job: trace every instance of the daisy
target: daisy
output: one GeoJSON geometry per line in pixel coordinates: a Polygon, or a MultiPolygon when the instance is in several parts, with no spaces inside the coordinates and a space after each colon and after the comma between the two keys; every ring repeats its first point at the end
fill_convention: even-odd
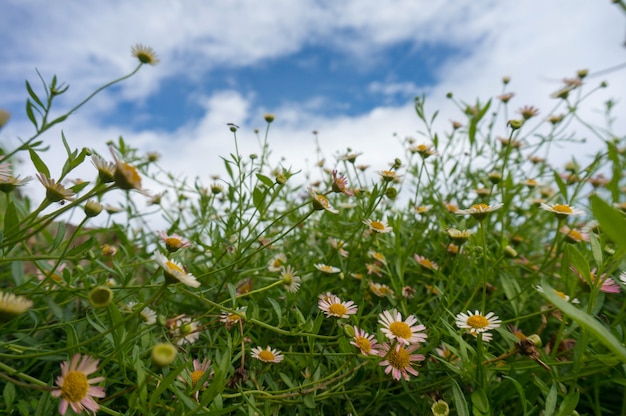
{"type": "Polygon", "coordinates": [[[379,355],[379,351],[378,349],[380,346],[375,339],[374,335],[369,335],[364,331],[355,326],[353,327],[355,334],[352,341],[350,341],[350,344],[360,349],[360,351],[364,356],[371,355],[379,355]]]}
{"type": "Polygon", "coordinates": [[[565,235],[565,238],[568,243],[574,244],[578,243],[582,241],[589,242],[589,235],[578,230],[569,228],[569,227],[564,225],[560,228],[560,232],[565,235]]]}
{"type": "Polygon", "coordinates": [[[165,244],[167,249],[169,253],[175,252],[182,248],[192,247],[192,245],[188,240],[184,238],[177,234],[168,235],[165,231],[158,231],[157,234],[162,240],[165,244]]]}
{"type": "Polygon", "coordinates": [[[494,329],[500,326],[502,320],[492,312],[487,313],[489,314],[483,316],[482,313],[476,310],[473,314],[469,309],[466,313],[460,313],[456,315],[456,326],[462,329],[467,329],[470,334],[475,335],[494,329]]]}
{"type": "Polygon", "coordinates": [[[316,264],[314,264],[314,267],[320,271],[324,273],[331,274],[335,274],[340,272],[341,271],[339,268],[332,266],[320,263],[316,264]]]}
{"type": "Polygon", "coordinates": [[[626,272],[623,272],[619,275],[619,279],[622,284],[626,285],[626,272]]]}
{"type": "Polygon", "coordinates": [[[453,203],[449,202],[447,203],[444,204],[444,205],[447,211],[451,213],[455,213],[459,211],[459,209],[457,205],[453,203]]]}
{"type": "Polygon", "coordinates": [[[69,363],[65,362],[61,363],[61,375],[56,378],[56,382],[58,389],[52,390],[51,395],[62,399],[58,410],[61,415],[65,415],[69,405],[75,413],[80,414],[84,410],[90,411],[95,414],[99,410],[99,405],[95,402],[94,397],[101,398],[105,398],[105,388],[91,385],[103,381],[105,377],[99,377],[88,379],[88,376],[96,371],[99,360],[86,355],[81,358],[81,354],[75,354],[69,363]]]}
{"type": "Polygon", "coordinates": [[[307,190],[309,194],[313,200],[313,206],[314,210],[325,210],[334,214],[338,214],[340,212],[331,206],[327,198],[323,195],[315,192],[312,187],[308,187],[307,190]]]}
{"type": "Polygon", "coordinates": [[[620,293],[621,289],[620,287],[612,278],[608,277],[606,273],[600,276],[596,276],[596,268],[594,268],[590,271],[590,275],[587,277],[583,276],[574,266],[570,266],[570,270],[571,270],[582,280],[591,285],[600,286],[600,291],[607,293],[620,293]]]}
{"type": "Polygon", "coordinates": [[[550,205],[543,203],[539,206],[545,210],[553,213],[560,219],[564,219],[574,215],[583,215],[586,213],[579,209],[573,208],[566,204],[556,204],[550,205]]]}
{"type": "Polygon", "coordinates": [[[99,180],[103,183],[109,183],[114,181],[115,168],[115,164],[107,161],[98,155],[94,154],[91,158],[92,163],[98,171],[98,176],[99,180]]]}
{"type": "MultiPolygon", "coordinates": [[[[577,299],[575,299],[571,300],[570,296],[566,295],[565,293],[555,289],[552,290],[559,296],[559,297],[567,302],[570,302],[574,304],[578,304],[581,302],[577,299]]],[[[545,292],[542,286],[538,285],[535,287],[537,291],[541,293],[545,293],[545,292]]]]}
{"type": "Polygon", "coordinates": [[[409,151],[414,154],[417,153],[424,159],[434,155],[437,155],[437,153],[431,146],[424,144],[420,144],[409,148],[409,151]]]}
{"type": "Polygon", "coordinates": [[[518,111],[522,116],[525,120],[527,120],[539,114],[539,110],[536,108],[532,106],[522,106],[518,111]]]}
{"type": "Polygon", "coordinates": [[[291,266],[287,266],[287,269],[283,266],[281,269],[281,275],[280,279],[281,279],[284,285],[286,290],[291,293],[295,293],[299,290],[301,279],[299,276],[295,275],[295,270],[291,266]]]}
{"type": "Polygon", "coordinates": [[[486,218],[487,214],[499,209],[504,205],[502,203],[496,204],[492,206],[482,203],[472,205],[469,209],[463,210],[458,210],[453,213],[460,215],[470,215],[476,219],[480,221],[486,218]]]}
{"type": "Polygon", "coordinates": [[[10,175],[4,178],[0,178],[0,191],[7,193],[14,191],[17,187],[22,186],[30,182],[33,179],[30,175],[20,180],[20,176],[16,177],[10,175]]]}
{"type": "Polygon", "coordinates": [[[375,274],[379,277],[383,276],[382,275],[382,271],[380,265],[380,263],[368,263],[364,266],[366,266],[367,272],[368,275],[375,274]]]}
{"type": "Polygon", "coordinates": [[[457,361],[458,359],[448,348],[445,344],[441,343],[439,347],[435,348],[435,352],[437,355],[445,360],[450,362],[457,361]]]}
{"type": "Polygon", "coordinates": [[[351,163],[354,163],[357,157],[363,154],[362,152],[357,153],[348,151],[349,152],[343,155],[338,156],[337,159],[338,160],[343,161],[347,161],[351,163]]]}
{"type": "Polygon", "coordinates": [[[415,289],[409,286],[404,286],[402,289],[401,293],[403,298],[407,299],[411,299],[413,298],[416,291],[415,289]]]}
{"type": "Polygon", "coordinates": [[[153,48],[139,44],[135,44],[131,49],[131,55],[139,60],[141,64],[148,64],[154,66],[161,62],[153,48]]]}
{"type": "Polygon", "coordinates": [[[179,380],[195,391],[194,397],[197,402],[199,399],[199,391],[208,388],[208,381],[205,381],[199,388],[197,385],[200,380],[204,378],[206,380],[214,375],[212,371],[206,376],[212,361],[205,358],[201,363],[198,359],[193,359],[193,371],[187,369],[177,376],[179,380]]]}
{"type": "Polygon", "coordinates": [[[420,214],[418,215],[423,215],[430,211],[432,209],[432,205],[428,205],[424,206],[415,206],[414,209],[415,213],[420,214]]]}
{"type": "Polygon", "coordinates": [[[152,362],[156,365],[160,367],[164,367],[170,365],[175,361],[177,354],[177,348],[173,345],[169,343],[161,343],[154,345],[151,351],[151,356],[152,362]]]}
{"type": "MultiPolygon", "coordinates": [[[[139,316],[142,318],[146,325],[152,325],[156,323],[156,321],[157,315],[155,311],[147,307],[145,307],[140,311],[139,316]]],[[[126,308],[130,311],[132,311],[137,304],[137,302],[131,301],[126,306],[126,308]]]]}
{"type": "Polygon", "coordinates": [[[370,291],[372,291],[376,296],[383,297],[389,296],[394,297],[395,293],[391,288],[384,284],[375,283],[369,280],[368,284],[370,291]]]}
{"type": "MultiPolygon", "coordinates": [[[[0,181],[4,181],[8,180],[11,176],[11,164],[9,163],[0,163],[0,181]]],[[[3,158],[4,157],[0,157],[0,162],[3,158]]]]}
{"type": "Polygon", "coordinates": [[[419,265],[427,269],[436,271],[437,269],[438,271],[438,265],[430,260],[420,255],[416,254],[414,254],[414,258],[419,265]]]}
{"type": "Polygon", "coordinates": [[[273,349],[268,345],[265,350],[260,347],[255,347],[251,349],[251,356],[261,361],[269,363],[277,363],[281,362],[284,358],[283,354],[279,350],[273,349]]]}
{"type": "Polygon", "coordinates": [[[384,327],[380,329],[390,341],[396,339],[398,343],[406,345],[424,342],[427,338],[427,334],[419,332],[427,328],[423,325],[413,325],[417,323],[417,318],[413,315],[409,315],[404,322],[402,319],[402,315],[395,309],[391,312],[387,310],[379,314],[379,324],[384,327]]]}
{"type": "Polygon", "coordinates": [[[30,300],[24,297],[0,291],[0,322],[7,322],[21,314],[31,308],[33,304],[30,300]]]}
{"type": "Polygon", "coordinates": [[[225,311],[221,313],[220,322],[224,324],[228,330],[233,326],[245,320],[246,316],[246,307],[242,308],[238,308],[233,312],[229,312],[225,311]]]}
{"type": "Polygon", "coordinates": [[[170,260],[165,256],[159,252],[155,252],[154,257],[155,260],[163,270],[166,283],[170,284],[181,282],[188,286],[196,288],[200,286],[200,284],[192,274],[186,272],[181,264],[174,260],[170,260]]]}
{"type": "Polygon", "coordinates": [[[350,191],[347,188],[348,183],[347,179],[344,175],[338,176],[338,171],[333,169],[332,173],[333,179],[332,188],[333,192],[338,193],[342,193],[348,196],[353,196],[354,194],[350,191]]]}
{"type": "Polygon", "coordinates": [[[351,315],[356,314],[359,308],[351,301],[343,302],[338,296],[332,296],[326,299],[320,299],[318,303],[318,308],[325,313],[326,317],[330,317],[347,318],[351,315]]]}
{"type": "Polygon", "coordinates": [[[367,219],[363,221],[363,223],[368,226],[370,230],[375,232],[378,233],[388,233],[392,231],[392,227],[388,226],[386,222],[379,220],[378,220],[367,219]]]}
{"type": "Polygon", "coordinates": [[[386,259],[384,255],[382,253],[374,251],[375,250],[369,250],[367,254],[368,254],[368,256],[383,264],[386,264],[386,259]]]}
{"type": "Polygon", "coordinates": [[[412,367],[412,362],[422,361],[426,358],[421,354],[412,354],[420,345],[416,343],[405,348],[398,343],[394,348],[383,342],[380,355],[386,358],[378,364],[382,366],[386,366],[385,371],[386,374],[392,373],[392,379],[399,380],[403,378],[408,381],[410,378],[410,374],[414,376],[418,376],[419,372],[412,367]]]}
{"type": "Polygon", "coordinates": [[[448,228],[447,227],[446,232],[453,242],[459,245],[461,245],[469,239],[473,233],[471,230],[459,230],[455,228],[448,228]]]}
{"type": "Polygon", "coordinates": [[[276,272],[280,271],[283,266],[287,261],[287,256],[283,253],[278,253],[272,258],[268,264],[268,271],[272,272],[276,272]]]}
{"type": "Polygon", "coordinates": [[[394,181],[400,178],[401,177],[395,173],[397,172],[388,170],[384,170],[382,171],[377,172],[381,177],[384,182],[389,182],[394,181]]]}
{"type": "Polygon", "coordinates": [[[43,173],[37,173],[36,176],[37,178],[46,189],[46,198],[51,202],[59,202],[65,200],[71,201],[75,199],[75,194],[73,191],[66,189],[62,184],[58,183],[53,179],[49,178],[43,173]]]}
{"type": "Polygon", "coordinates": [[[194,321],[190,318],[179,318],[175,324],[174,336],[177,344],[181,345],[185,343],[191,344],[196,342],[200,336],[199,329],[199,325],[194,321]]]}
{"type": "Polygon", "coordinates": [[[146,195],[146,191],[142,187],[142,180],[136,168],[125,162],[118,160],[111,146],[110,151],[115,161],[114,182],[120,189],[127,190],[136,190],[146,195]]]}
{"type": "Polygon", "coordinates": [[[334,237],[329,237],[328,241],[333,249],[337,250],[338,254],[344,258],[348,257],[349,253],[349,252],[344,249],[346,248],[348,244],[342,240],[336,239],[332,238],[334,237]]]}
{"type": "Polygon", "coordinates": [[[497,98],[504,103],[508,103],[509,100],[514,97],[515,94],[513,92],[509,92],[509,93],[502,94],[495,97],[497,98]]]}

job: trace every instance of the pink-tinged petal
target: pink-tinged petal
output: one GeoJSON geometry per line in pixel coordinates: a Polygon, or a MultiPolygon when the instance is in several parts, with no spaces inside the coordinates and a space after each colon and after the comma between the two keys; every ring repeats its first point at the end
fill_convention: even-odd
{"type": "Polygon", "coordinates": [[[62,391],[60,389],[58,390],[54,390],[49,393],[54,397],[57,398],[61,396],[62,391]]]}
{"type": "Polygon", "coordinates": [[[58,409],[60,414],[63,416],[64,416],[67,411],[69,403],[67,401],[63,399],[60,404],[58,409]]]}
{"type": "Polygon", "coordinates": [[[101,398],[105,397],[106,395],[105,389],[102,387],[90,386],[88,390],[88,395],[96,397],[101,398]]]}
{"type": "MultiPolygon", "coordinates": [[[[77,366],[80,359],[80,354],[76,353],[71,359],[69,367],[69,371],[75,371],[77,370],[77,366]]],[[[63,367],[64,362],[60,365],[63,367]]],[[[66,372],[64,375],[67,374],[66,372]]]]}
{"type": "Polygon", "coordinates": [[[81,404],[86,408],[91,411],[96,411],[99,409],[99,405],[92,398],[88,396],[87,396],[81,400],[81,404]]]}
{"type": "Polygon", "coordinates": [[[79,402],[69,402],[70,406],[76,414],[77,413],[81,413],[83,409],[83,407],[81,403],[79,402]]]}
{"type": "Polygon", "coordinates": [[[97,366],[99,362],[99,360],[85,355],[77,369],[77,371],[82,371],[85,375],[89,375],[93,373],[97,370],[97,366]]]}
{"type": "Polygon", "coordinates": [[[88,381],[89,384],[95,384],[105,380],[105,377],[100,376],[89,380],[88,381]]]}

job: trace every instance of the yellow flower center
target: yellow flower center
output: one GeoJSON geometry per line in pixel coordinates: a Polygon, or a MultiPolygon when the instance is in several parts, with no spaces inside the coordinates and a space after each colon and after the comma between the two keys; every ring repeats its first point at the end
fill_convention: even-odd
{"type": "Polygon", "coordinates": [[[339,303],[333,303],[335,304],[331,304],[328,308],[329,313],[333,315],[342,316],[346,314],[347,313],[347,309],[343,304],[339,303]]]}
{"type": "Polygon", "coordinates": [[[360,349],[362,351],[367,354],[369,353],[371,349],[371,345],[370,341],[366,338],[364,337],[359,336],[355,337],[355,342],[360,349]]]}
{"type": "Polygon", "coordinates": [[[235,314],[229,314],[226,319],[227,321],[231,323],[235,323],[239,321],[241,318],[239,315],[235,314]]]}
{"type": "Polygon", "coordinates": [[[266,361],[273,361],[275,360],[275,356],[271,351],[267,350],[263,350],[258,353],[258,356],[261,360],[266,361]]]}
{"type": "Polygon", "coordinates": [[[426,259],[421,259],[418,263],[424,267],[431,269],[433,268],[433,264],[430,260],[426,259]]]}
{"type": "Polygon", "coordinates": [[[410,356],[408,352],[403,348],[396,350],[395,348],[389,353],[388,360],[391,366],[397,369],[404,369],[410,366],[410,356]]]}
{"type": "Polygon", "coordinates": [[[141,178],[136,168],[124,162],[119,161],[116,166],[114,177],[115,182],[118,187],[125,190],[137,189],[141,189],[142,184],[141,182],[141,178]]]}
{"type": "Polygon", "coordinates": [[[489,205],[482,203],[478,203],[480,204],[475,204],[471,206],[471,209],[479,212],[483,212],[489,210],[489,205]]]}
{"type": "Polygon", "coordinates": [[[62,387],[61,388],[63,399],[71,403],[76,403],[81,401],[87,394],[89,387],[88,379],[83,372],[75,371],[70,371],[64,378],[62,387]]]}
{"type": "Polygon", "coordinates": [[[290,286],[293,282],[293,278],[292,274],[288,273],[284,273],[282,279],[284,285],[290,286]]]}
{"type": "Polygon", "coordinates": [[[377,231],[381,231],[385,229],[385,224],[379,221],[373,221],[370,223],[370,227],[375,230],[377,231]]]}
{"type": "Polygon", "coordinates": [[[190,324],[185,324],[180,327],[180,333],[183,335],[187,335],[193,332],[193,326],[190,324]]]}
{"type": "Polygon", "coordinates": [[[329,207],[329,203],[327,198],[325,196],[321,195],[317,195],[316,200],[317,198],[318,203],[324,208],[328,208],[329,207]]]}
{"type": "Polygon", "coordinates": [[[173,272],[177,272],[184,273],[183,269],[182,269],[174,263],[170,261],[167,261],[166,264],[168,271],[173,272]]]}
{"type": "Polygon", "coordinates": [[[552,210],[557,212],[559,213],[570,214],[573,212],[571,208],[567,205],[561,204],[557,204],[552,207],[552,210]]]}
{"type": "Polygon", "coordinates": [[[567,235],[568,236],[573,239],[576,240],[582,240],[583,238],[583,236],[579,231],[575,230],[570,230],[567,235]]]}
{"type": "Polygon", "coordinates": [[[202,370],[196,370],[191,373],[192,388],[193,386],[194,388],[200,379],[201,379],[205,372],[202,370]]]}
{"type": "Polygon", "coordinates": [[[174,237],[167,237],[165,241],[167,248],[176,250],[181,248],[183,242],[179,239],[174,237]]]}
{"type": "Polygon", "coordinates": [[[485,316],[477,315],[473,315],[468,318],[466,323],[471,327],[477,329],[486,328],[489,324],[489,320],[484,317],[485,316]]]}
{"type": "Polygon", "coordinates": [[[560,291],[556,290],[555,289],[555,293],[564,300],[569,300],[569,297],[567,295],[560,291]]]}
{"type": "Polygon", "coordinates": [[[400,338],[407,339],[411,338],[412,334],[412,332],[409,326],[404,322],[394,322],[389,325],[389,329],[396,337],[400,338]]]}

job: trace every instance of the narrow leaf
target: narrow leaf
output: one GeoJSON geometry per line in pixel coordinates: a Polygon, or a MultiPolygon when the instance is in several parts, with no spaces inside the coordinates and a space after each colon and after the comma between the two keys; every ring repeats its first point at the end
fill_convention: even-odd
{"type": "Polygon", "coordinates": [[[31,160],[33,163],[37,171],[46,175],[46,177],[50,178],[50,173],[48,168],[41,158],[39,156],[33,149],[29,147],[29,152],[31,160]]]}
{"type": "Polygon", "coordinates": [[[604,233],[616,243],[624,250],[626,250],[626,220],[624,216],[597,196],[593,195],[591,198],[592,211],[597,220],[600,224],[602,232],[604,233]]]}

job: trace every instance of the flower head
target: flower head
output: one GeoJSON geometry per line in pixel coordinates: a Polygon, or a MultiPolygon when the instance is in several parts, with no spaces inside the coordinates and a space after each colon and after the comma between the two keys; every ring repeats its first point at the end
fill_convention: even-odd
{"type": "Polygon", "coordinates": [[[312,187],[306,188],[313,200],[312,202],[314,210],[325,210],[334,214],[338,214],[340,212],[333,207],[325,196],[314,191],[312,187]]]}
{"type": "Polygon", "coordinates": [[[458,245],[460,245],[467,241],[473,233],[471,230],[459,230],[455,228],[448,228],[447,227],[446,232],[453,242],[457,244],[458,245]]]}
{"type": "Polygon", "coordinates": [[[375,338],[374,335],[370,335],[363,330],[355,326],[353,328],[355,333],[352,341],[350,341],[350,344],[360,349],[360,351],[364,356],[371,355],[379,355],[379,351],[378,348],[380,347],[375,338]]]}
{"type": "Polygon", "coordinates": [[[285,254],[283,253],[278,253],[272,258],[268,264],[268,271],[273,272],[277,272],[282,270],[283,265],[287,262],[287,258],[285,254]]]}
{"type": "Polygon", "coordinates": [[[589,243],[589,236],[588,234],[578,230],[570,228],[564,225],[560,228],[560,232],[565,235],[565,238],[568,243],[575,244],[584,241],[589,243]]]}
{"type": "Polygon", "coordinates": [[[408,381],[410,379],[410,375],[418,376],[418,371],[413,368],[412,364],[413,362],[422,361],[426,358],[421,354],[412,354],[420,345],[416,343],[405,348],[401,344],[397,344],[395,348],[383,342],[382,347],[381,356],[386,358],[378,364],[382,366],[386,366],[385,371],[386,374],[392,373],[393,379],[398,380],[402,378],[408,381]]]}
{"type": "Polygon", "coordinates": [[[330,274],[334,274],[338,273],[342,270],[336,267],[320,263],[316,264],[314,264],[314,267],[320,271],[324,273],[330,274]]]}
{"type": "Polygon", "coordinates": [[[177,283],[181,282],[188,286],[196,288],[200,286],[200,284],[193,275],[187,272],[180,263],[174,260],[170,260],[165,256],[159,252],[155,252],[154,257],[155,261],[163,268],[164,276],[167,283],[177,283]]]}
{"type": "Polygon", "coordinates": [[[424,144],[420,144],[409,148],[410,153],[417,153],[424,159],[434,155],[437,155],[437,153],[431,146],[424,144]]]}
{"type": "Polygon", "coordinates": [[[541,203],[540,207],[545,210],[553,213],[560,219],[564,219],[574,215],[582,215],[586,213],[579,209],[574,208],[566,204],[556,204],[550,205],[543,203],[541,203]]]}
{"type": "Polygon", "coordinates": [[[131,52],[132,56],[136,58],[143,64],[148,64],[154,66],[161,62],[153,48],[140,44],[136,44],[131,48],[131,52]]]}
{"type": "Polygon", "coordinates": [[[332,173],[333,179],[332,188],[333,192],[338,193],[342,193],[348,196],[353,196],[354,194],[350,191],[347,188],[348,183],[347,179],[344,174],[339,176],[337,170],[333,170],[332,173]]]}
{"type": "Polygon", "coordinates": [[[370,281],[368,283],[369,290],[377,296],[382,297],[391,296],[392,298],[395,294],[395,292],[390,287],[384,284],[377,283],[370,281]]]}
{"type": "Polygon", "coordinates": [[[338,296],[332,296],[325,299],[320,299],[318,303],[319,309],[323,311],[327,317],[347,318],[351,315],[356,314],[359,308],[351,301],[343,302],[338,296]]]}
{"type": "Polygon", "coordinates": [[[170,365],[175,361],[177,353],[177,348],[170,343],[160,343],[153,346],[151,353],[152,362],[156,365],[160,367],[164,367],[170,365]]]}
{"type": "Polygon", "coordinates": [[[301,278],[295,274],[295,270],[290,266],[284,267],[284,265],[281,269],[281,276],[280,278],[284,285],[286,290],[291,293],[295,293],[299,290],[301,278]]]}
{"type": "Polygon", "coordinates": [[[36,173],[37,178],[46,189],[46,198],[51,202],[59,202],[65,200],[71,201],[74,200],[75,193],[73,191],[66,189],[62,184],[58,183],[53,179],[49,178],[43,173],[36,173]]]}
{"type": "Polygon", "coordinates": [[[348,153],[338,156],[337,159],[341,161],[347,161],[354,164],[355,161],[357,157],[363,154],[362,152],[355,153],[355,152],[348,151],[348,153]]]}
{"type": "Polygon", "coordinates": [[[105,392],[104,387],[92,386],[92,384],[98,383],[104,380],[104,377],[99,377],[88,379],[88,376],[96,371],[99,360],[86,355],[81,358],[81,354],[75,354],[69,363],[65,362],[61,363],[61,375],[57,377],[56,382],[57,388],[51,392],[53,397],[61,397],[61,402],[59,406],[59,413],[64,416],[69,406],[78,414],[85,410],[96,413],[100,406],[95,402],[94,398],[101,398],[105,397],[105,392]]]}
{"type": "Polygon", "coordinates": [[[284,358],[283,354],[279,350],[271,348],[268,344],[265,350],[260,347],[255,347],[251,349],[251,356],[261,361],[269,363],[277,363],[281,362],[284,358]]]}
{"type": "MultiPolygon", "coordinates": [[[[146,325],[152,325],[156,323],[156,321],[157,315],[155,311],[147,307],[145,307],[140,311],[139,315],[146,325]]],[[[131,301],[125,306],[128,310],[132,311],[135,306],[138,302],[131,301]]]]}
{"type": "Polygon", "coordinates": [[[461,215],[470,215],[476,219],[480,221],[484,220],[489,213],[499,209],[504,205],[502,203],[496,204],[492,206],[482,203],[472,205],[469,209],[463,210],[457,210],[454,214],[461,215]]]}
{"type": "Polygon", "coordinates": [[[389,182],[394,181],[400,178],[395,171],[385,170],[377,172],[381,177],[384,182],[389,182]]]}
{"type": "Polygon", "coordinates": [[[379,314],[379,323],[382,327],[381,330],[390,341],[396,339],[398,343],[406,345],[424,342],[427,338],[427,334],[423,333],[426,328],[423,324],[415,325],[418,321],[414,315],[409,315],[404,322],[402,319],[402,315],[395,309],[391,311],[387,310],[379,314]]]}
{"type": "Polygon", "coordinates": [[[174,328],[173,335],[178,345],[181,345],[185,343],[191,344],[197,341],[200,336],[198,323],[189,318],[184,317],[177,320],[174,324],[174,328]]]}
{"type": "Polygon", "coordinates": [[[136,168],[127,163],[117,159],[117,157],[112,148],[109,149],[115,160],[114,182],[120,189],[127,190],[137,190],[141,193],[147,193],[142,187],[142,180],[136,168]]]}
{"type": "Polygon", "coordinates": [[[605,273],[599,276],[596,275],[596,268],[594,268],[590,271],[589,276],[585,276],[573,266],[570,266],[570,270],[571,270],[582,280],[591,286],[599,286],[601,291],[605,293],[620,293],[621,289],[619,285],[611,278],[605,273]]]}
{"type": "Polygon", "coordinates": [[[109,183],[114,181],[115,168],[115,164],[107,161],[98,155],[95,154],[91,156],[92,163],[98,171],[98,176],[99,180],[103,183],[109,183]]]}
{"type": "Polygon", "coordinates": [[[228,329],[237,324],[244,321],[246,317],[246,308],[238,308],[233,312],[225,312],[227,311],[221,313],[220,322],[222,322],[226,327],[228,329]]]}
{"type": "Polygon", "coordinates": [[[17,187],[22,186],[29,182],[33,179],[30,175],[20,180],[20,176],[16,177],[10,175],[0,178],[0,191],[7,193],[14,191],[17,187]]]}
{"type": "Polygon", "coordinates": [[[170,253],[175,252],[182,248],[192,247],[192,245],[188,240],[184,238],[177,234],[168,235],[165,231],[158,231],[157,233],[158,235],[166,245],[166,248],[170,253]]]}
{"type": "Polygon", "coordinates": [[[414,258],[417,263],[424,268],[435,271],[439,268],[437,264],[426,258],[420,255],[416,254],[414,254],[414,258]]]}
{"type": "Polygon", "coordinates": [[[489,314],[483,316],[481,312],[478,311],[472,312],[468,310],[467,313],[460,313],[456,315],[456,326],[462,329],[466,329],[470,334],[475,335],[494,329],[500,326],[502,320],[492,312],[487,313],[489,314]]]}
{"type": "Polygon", "coordinates": [[[33,303],[27,298],[9,293],[5,293],[0,291],[0,322],[7,322],[21,314],[32,307],[33,303]]]}
{"type": "Polygon", "coordinates": [[[381,220],[377,220],[367,219],[363,221],[363,223],[368,226],[370,230],[375,232],[378,233],[388,233],[392,231],[392,227],[388,226],[386,222],[381,220]]]}
{"type": "Polygon", "coordinates": [[[207,379],[212,377],[213,373],[212,369],[209,374],[208,372],[212,361],[205,358],[201,363],[198,359],[193,359],[193,370],[191,371],[188,369],[179,374],[178,379],[187,385],[190,389],[196,390],[194,396],[198,402],[200,390],[208,388],[208,383],[207,379]],[[200,386],[198,386],[198,382],[202,379],[206,381],[200,386]],[[208,376],[204,375],[208,373],[208,376]]]}

